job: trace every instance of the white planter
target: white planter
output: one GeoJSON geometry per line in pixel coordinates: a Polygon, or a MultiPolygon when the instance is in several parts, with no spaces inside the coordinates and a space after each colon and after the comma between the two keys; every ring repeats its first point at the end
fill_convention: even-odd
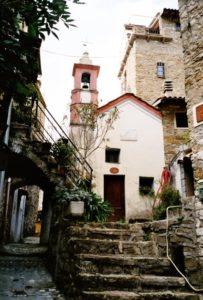
{"type": "Polygon", "coordinates": [[[78,217],[83,215],[84,213],[84,201],[70,201],[69,208],[70,213],[72,216],[76,216],[78,217]]]}

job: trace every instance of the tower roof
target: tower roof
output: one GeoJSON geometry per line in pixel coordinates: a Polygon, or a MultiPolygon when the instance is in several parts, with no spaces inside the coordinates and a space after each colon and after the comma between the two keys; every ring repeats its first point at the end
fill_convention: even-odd
{"type": "Polygon", "coordinates": [[[92,60],[89,58],[89,54],[86,50],[83,54],[84,55],[80,58],[79,62],[82,64],[84,64],[91,65],[92,64],[92,60]]]}

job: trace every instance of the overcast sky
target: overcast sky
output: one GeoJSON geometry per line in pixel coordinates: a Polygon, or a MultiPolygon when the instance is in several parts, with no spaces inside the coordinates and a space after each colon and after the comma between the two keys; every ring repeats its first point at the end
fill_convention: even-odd
{"type": "Polygon", "coordinates": [[[71,27],[68,29],[64,26],[60,24],[58,34],[59,40],[50,35],[42,45],[41,50],[42,75],[41,79],[42,85],[42,92],[48,108],[60,124],[67,109],[70,102],[71,91],[73,88],[72,68],[74,63],[78,63],[81,56],[85,48],[83,44],[87,43],[87,49],[92,60],[93,64],[100,65],[100,71],[98,81],[99,100],[100,104],[104,104],[120,96],[120,83],[117,77],[121,60],[122,60],[125,47],[126,37],[124,30],[124,24],[129,23],[148,25],[157,12],[161,12],[165,8],[178,8],[178,0],[83,0],[87,3],[84,5],[78,5],[68,2],[74,22],[77,27],[71,27]]]}

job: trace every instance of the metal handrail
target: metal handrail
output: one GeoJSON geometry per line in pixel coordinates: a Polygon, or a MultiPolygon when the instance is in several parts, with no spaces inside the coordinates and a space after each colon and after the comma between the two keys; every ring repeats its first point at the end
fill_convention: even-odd
{"type": "Polygon", "coordinates": [[[75,158],[77,163],[72,165],[75,167],[74,173],[78,180],[79,172],[80,174],[79,170],[83,169],[83,170],[87,176],[90,180],[91,182],[92,176],[92,169],[88,162],[84,159],[79,151],[75,145],[66,133],[43,103],[39,101],[37,101],[33,111],[32,112],[32,116],[35,120],[37,122],[32,122],[32,128],[34,135],[35,133],[36,138],[43,142],[48,142],[52,144],[53,144],[58,141],[57,140],[61,139],[65,139],[69,145],[70,145],[73,150],[73,154],[75,158]],[[49,126],[52,126],[50,127],[52,132],[49,131],[49,126]],[[42,118],[39,117],[39,114],[41,114],[42,118]],[[78,170],[76,170],[76,166],[78,167],[78,170]]]}
{"type": "Polygon", "coordinates": [[[169,255],[169,243],[168,239],[169,223],[169,209],[174,208],[182,208],[181,204],[176,206],[171,206],[167,207],[166,212],[166,254],[168,259],[172,264],[175,268],[178,273],[182,276],[187,283],[188,285],[193,291],[198,292],[203,292],[203,289],[198,289],[193,286],[186,277],[179,269],[175,263],[171,258],[169,255]]]}

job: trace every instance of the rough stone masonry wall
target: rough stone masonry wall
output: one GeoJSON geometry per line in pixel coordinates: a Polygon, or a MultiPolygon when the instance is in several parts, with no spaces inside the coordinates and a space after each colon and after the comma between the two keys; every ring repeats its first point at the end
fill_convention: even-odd
{"type": "Polygon", "coordinates": [[[187,105],[190,134],[191,141],[193,153],[193,160],[194,176],[196,181],[203,178],[203,123],[198,126],[194,126],[194,119],[193,110],[195,105],[203,101],[203,33],[203,0],[179,0],[180,19],[181,23],[182,39],[184,54],[185,76],[186,99],[187,105]]]}
{"type": "MultiPolygon", "coordinates": [[[[182,247],[183,251],[185,269],[185,275],[191,284],[196,288],[203,288],[203,259],[202,261],[203,253],[203,208],[196,205],[195,198],[190,198],[184,199],[183,204],[182,214],[180,217],[180,223],[175,224],[175,223],[170,226],[169,235],[169,243],[170,255],[177,264],[177,266],[181,258],[174,254],[182,247]]],[[[184,270],[180,271],[184,272],[184,270]]]]}
{"type": "Polygon", "coordinates": [[[180,147],[182,144],[186,144],[186,138],[188,130],[188,129],[181,128],[177,128],[176,129],[174,120],[175,116],[174,117],[174,112],[182,112],[183,110],[182,106],[174,105],[170,105],[170,107],[168,106],[165,108],[161,109],[163,116],[163,120],[164,140],[164,146],[165,160],[166,164],[169,164],[176,154],[180,151],[180,147]]]}
{"type": "MultiPolygon", "coordinates": [[[[183,62],[182,49],[180,41],[174,40],[176,41],[167,42],[139,39],[141,40],[137,40],[136,51],[136,78],[137,96],[148,102],[152,105],[155,100],[164,95],[164,84],[165,80],[171,80],[173,83],[173,95],[177,97],[185,97],[184,88],[184,75],[183,62]],[[156,71],[157,63],[159,62],[163,62],[165,66],[165,77],[161,78],[157,77],[156,71]]],[[[179,33],[174,32],[174,35],[179,33]]]]}
{"type": "Polygon", "coordinates": [[[191,143],[193,155],[192,157],[192,161],[194,173],[195,185],[195,193],[196,197],[194,207],[195,207],[196,227],[197,244],[196,242],[197,253],[203,278],[203,209],[203,205],[201,201],[199,201],[198,194],[198,181],[203,178],[203,123],[199,123],[196,127],[195,122],[196,115],[195,110],[195,106],[203,101],[203,24],[203,0],[179,0],[179,6],[181,27],[184,57],[185,78],[186,98],[188,117],[191,143]]]}

